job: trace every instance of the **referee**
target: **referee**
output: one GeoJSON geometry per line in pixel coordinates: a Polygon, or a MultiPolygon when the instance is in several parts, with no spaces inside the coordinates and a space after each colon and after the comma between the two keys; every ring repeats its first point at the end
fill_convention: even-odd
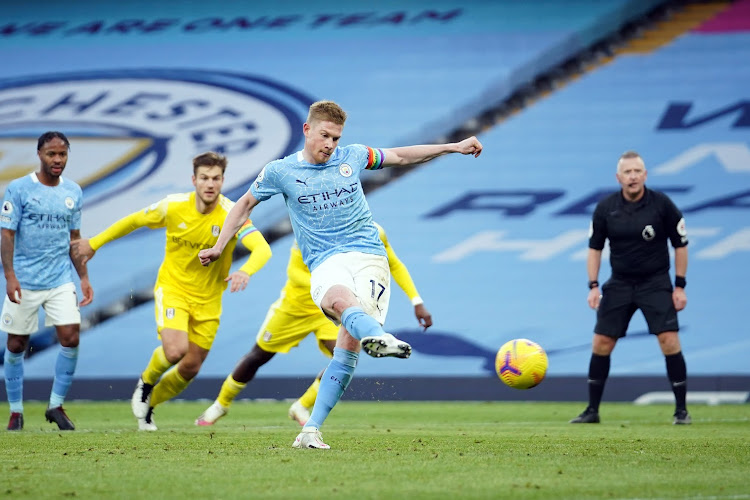
{"type": "Polygon", "coordinates": [[[599,407],[610,368],[610,356],[618,339],[625,336],[630,320],[637,309],[641,310],[646,320],[650,333],[656,335],[665,358],[667,373],[675,398],[674,424],[691,424],[691,419],[686,409],[687,371],[679,340],[677,312],[685,308],[687,301],[685,291],[688,256],[687,247],[688,241],[683,215],[666,194],[645,188],[647,173],[643,159],[637,152],[628,151],[619,158],[616,176],[622,190],[601,200],[595,208],[591,225],[587,266],[589,285],[588,305],[598,311],[588,376],[589,403],[587,408],[569,423],[600,423],[599,407]],[[611,278],[600,287],[597,277],[600,267],[602,250],[607,238],[610,243],[611,278]],[[675,279],[673,288],[669,276],[670,260],[666,240],[675,248],[675,279]]]}

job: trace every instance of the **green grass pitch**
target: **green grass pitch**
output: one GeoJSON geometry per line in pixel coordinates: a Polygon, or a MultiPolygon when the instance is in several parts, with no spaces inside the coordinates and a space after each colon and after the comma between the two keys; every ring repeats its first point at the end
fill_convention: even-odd
{"type": "Polygon", "coordinates": [[[605,402],[601,409],[601,425],[571,425],[566,422],[582,410],[584,404],[560,403],[461,402],[437,403],[385,402],[341,402],[321,430],[331,450],[297,450],[290,447],[300,427],[286,417],[287,403],[237,402],[228,416],[212,427],[198,428],[192,423],[209,402],[169,402],[159,407],[154,418],[160,430],[152,433],[138,432],[127,402],[71,402],[65,406],[78,430],[64,433],[44,421],[42,403],[26,403],[24,431],[0,433],[0,499],[55,499],[144,498],[162,499],[233,498],[368,498],[627,499],[750,499],[750,405],[691,406],[692,426],[671,425],[672,407],[662,405],[646,406],[605,402]]]}

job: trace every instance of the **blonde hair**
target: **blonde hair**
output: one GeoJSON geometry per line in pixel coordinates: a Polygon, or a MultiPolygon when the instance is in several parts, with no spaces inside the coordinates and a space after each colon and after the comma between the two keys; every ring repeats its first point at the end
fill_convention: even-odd
{"type": "Polygon", "coordinates": [[[633,150],[628,150],[621,155],[618,161],[617,166],[618,173],[619,171],[622,160],[633,159],[639,159],[645,170],[645,163],[643,159],[639,153],[633,150]]]}
{"type": "Polygon", "coordinates": [[[309,109],[307,120],[308,125],[318,121],[329,121],[335,124],[344,126],[347,116],[346,112],[336,103],[332,101],[325,101],[318,101],[312,104],[309,109]]]}
{"type": "Polygon", "coordinates": [[[222,169],[222,174],[225,172],[228,161],[226,157],[215,152],[211,151],[200,154],[193,158],[193,167],[194,175],[197,173],[197,169],[202,166],[218,166],[222,169]]]}
{"type": "Polygon", "coordinates": [[[620,159],[625,159],[640,158],[642,159],[641,155],[637,152],[632,150],[628,150],[621,155],[620,159]]]}

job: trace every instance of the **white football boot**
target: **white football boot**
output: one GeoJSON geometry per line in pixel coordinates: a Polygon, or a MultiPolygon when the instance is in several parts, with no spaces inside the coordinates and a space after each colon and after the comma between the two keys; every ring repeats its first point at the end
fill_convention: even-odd
{"type": "Polygon", "coordinates": [[[361,345],[364,351],[369,355],[376,358],[383,357],[395,357],[405,359],[411,355],[412,348],[409,344],[396,338],[391,334],[385,333],[382,335],[365,337],[361,339],[361,345]]]}
{"type": "Polygon", "coordinates": [[[330,449],[330,446],[326,444],[322,441],[322,436],[319,430],[313,427],[303,428],[302,432],[297,436],[292,446],[296,448],[326,449],[330,449]]]}
{"type": "Polygon", "coordinates": [[[153,408],[149,408],[148,412],[144,418],[138,418],[138,429],[141,431],[157,431],[158,429],[153,419],[153,408]]]}
{"type": "Polygon", "coordinates": [[[224,407],[216,401],[206,409],[195,421],[195,426],[210,426],[214,424],[218,419],[224,416],[229,412],[228,408],[224,407]]]}
{"type": "Polygon", "coordinates": [[[145,419],[149,411],[152,390],[154,386],[149,384],[145,384],[140,376],[131,399],[131,406],[134,416],[139,419],[145,419]]]}

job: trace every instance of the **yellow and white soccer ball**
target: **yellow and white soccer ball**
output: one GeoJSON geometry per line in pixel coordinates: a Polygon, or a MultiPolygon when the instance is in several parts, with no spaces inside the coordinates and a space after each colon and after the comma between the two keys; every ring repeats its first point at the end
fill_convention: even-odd
{"type": "Polygon", "coordinates": [[[517,389],[527,389],[537,386],[544,379],[548,366],[548,358],[543,348],[538,344],[527,339],[515,339],[505,343],[499,350],[496,356],[495,365],[496,371],[500,379],[508,386],[517,389]]]}

